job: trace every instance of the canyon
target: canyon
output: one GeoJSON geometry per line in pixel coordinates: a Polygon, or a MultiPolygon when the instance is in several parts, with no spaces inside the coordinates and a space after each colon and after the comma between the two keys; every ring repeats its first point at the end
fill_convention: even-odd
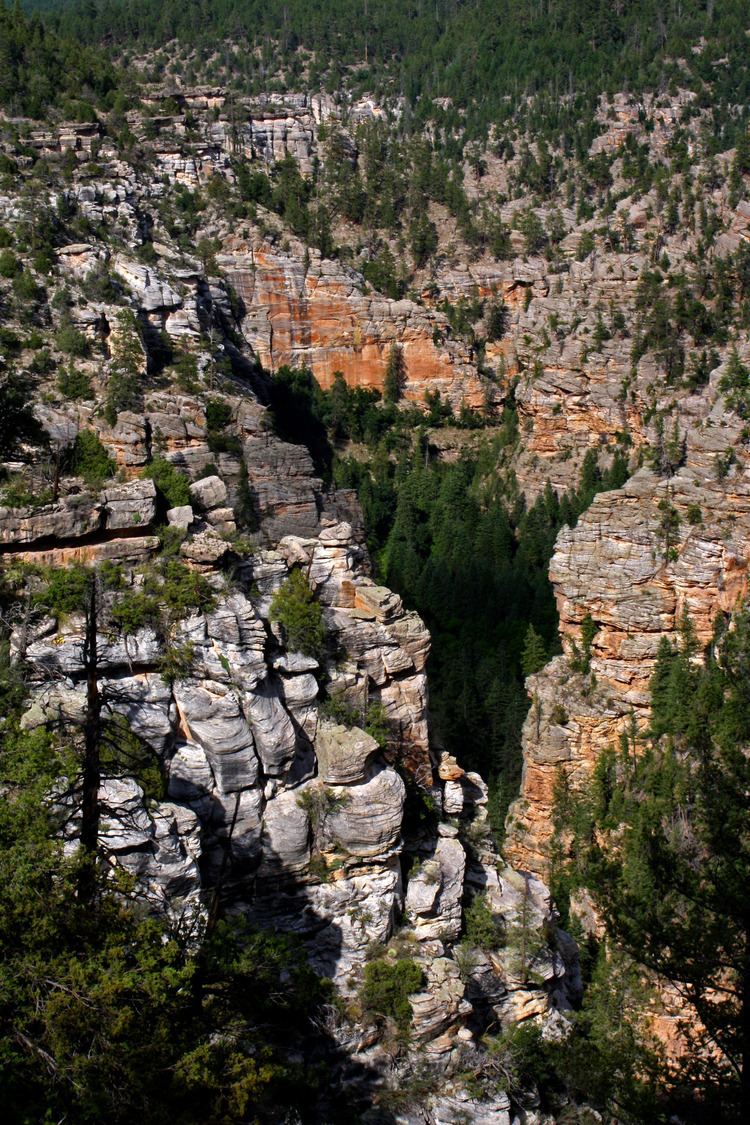
{"type": "MultiPolygon", "coordinates": [[[[167,788],[157,800],[126,773],[101,782],[101,846],[107,865],[133,879],[132,899],[197,933],[219,894],[227,913],[302,940],[314,970],[334,981],[344,1005],[327,1015],[333,1041],[382,1086],[397,1086],[401,1073],[393,1040],[356,1008],[367,966],[376,957],[413,959],[420,971],[405,1050],[445,1076],[420,1111],[405,1109],[394,1121],[541,1125],[554,1119],[502,1092],[477,1091],[464,1077],[489,1028],[498,1035],[534,1021],[549,1040],[562,1036],[583,996],[578,949],[563,927],[548,888],[556,848],[555,803],[561,787],[584,792],[602,752],[628,739],[637,751],[648,731],[651,681],[661,641],[678,644],[689,626],[701,651],[711,642],[717,614],[728,619],[747,595],[750,560],[750,452],[747,425],[725,390],[734,360],[750,362],[746,328],[717,337],[704,379],[670,378],[656,347],[633,348],[648,309],[643,278],[661,268],[657,293],[705,259],[714,270],[750,244],[750,204],[729,197],[730,152],[719,154],[711,180],[696,142],[702,119],[684,117],[693,100],[682,90],[666,105],[621,95],[600,105],[600,128],[588,156],[613,155],[611,207],[589,219],[568,205],[539,207],[541,222],[562,224],[554,254],[528,247],[517,224],[527,201],[519,195],[499,205],[511,242],[504,259],[470,246],[446,206],[426,203],[438,247],[429,263],[414,266],[404,296],[388,298],[366,279],[375,252],[350,221],[336,220],[337,255],[324,256],[263,203],[233,217],[239,160],[269,174],[291,157],[306,183],[320,173],[334,131],[357,164],[359,128],[399,120],[400,106],[303,92],[236,99],[220,86],[150,87],[126,122],[141,149],[129,160],[99,125],[2,120],[3,150],[23,174],[38,160],[68,163],[67,181],[36,187],[33,199],[0,187],[0,226],[15,232],[43,205],[75,214],[81,239],[57,246],[45,285],[65,295],[39,301],[38,328],[53,364],[35,372],[34,413],[47,438],[43,454],[26,445],[7,460],[6,471],[55,486],[37,502],[0,505],[0,563],[24,576],[9,644],[30,688],[19,726],[26,731],[79,724],[86,711],[87,621],[85,613],[34,612],[33,586],[45,568],[117,566],[121,587],[100,591],[97,675],[103,706],[157,757],[167,788]],[[394,348],[404,369],[398,405],[427,414],[436,394],[457,427],[425,427],[428,454],[449,461],[501,435],[503,410],[514,412],[517,438],[499,449],[487,480],[528,507],[548,490],[572,494],[592,453],[605,469],[622,457],[629,479],[599,496],[556,538],[549,573],[559,618],[560,650],[525,681],[531,703],[522,731],[523,775],[498,847],[487,781],[445,750],[432,735],[427,671],[431,637],[420,615],[378,580],[356,491],[334,486],[308,448],[282,439],[273,405],[273,372],[305,367],[325,392],[342,376],[348,388],[383,392],[394,348]],[[692,180],[707,179],[689,224],[667,224],[658,189],[632,190],[622,165],[630,137],[658,164],[689,126],[692,180]],[[207,584],[211,605],[190,607],[163,627],[118,628],[117,602],[145,590],[149,575],[170,557],[207,584]],[[326,644],[315,654],[291,647],[273,600],[300,572],[322,614],[326,644]],[[111,462],[111,480],[87,482],[61,454],[92,433],[111,462]],[[510,937],[495,950],[466,947],[466,911],[479,899],[510,937]],[[66,396],[51,373],[71,361],[59,343],[64,328],[82,340],[75,364],[89,379],[90,394],[66,396]],[[157,458],[186,479],[190,500],[170,507],[148,470],[157,458]],[[132,365],[141,397],[123,409],[103,409],[116,372],[132,365]],[[195,231],[180,234],[178,189],[203,196],[195,231]],[[718,229],[710,246],[698,245],[695,218],[701,206],[718,229]],[[455,310],[473,302],[472,332],[456,328],[455,310]],[[504,331],[489,339],[491,306],[503,306],[504,331]],[[176,675],[163,674],[167,657],[181,660],[176,675]]],[[[468,196],[486,202],[505,189],[520,164],[487,148],[482,176],[463,166],[468,196]]],[[[17,367],[34,371],[29,325],[11,342],[17,367]]],[[[75,849],[81,820],[66,820],[66,848],[75,849]]],[[[700,349],[696,340],[682,345],[685,371],[700,349]]],[[[381,241],[400,258],[399,238],[381,232],[381,241]]]]}

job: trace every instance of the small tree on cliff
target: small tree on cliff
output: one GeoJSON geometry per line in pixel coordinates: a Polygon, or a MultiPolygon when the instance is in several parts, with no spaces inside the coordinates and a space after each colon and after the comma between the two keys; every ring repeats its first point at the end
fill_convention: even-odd
{"type": "Polygon", "coordinates": [[[288,648],[319,659],[323,657],[326,633],[321,606],[315,599],[307,581],[301,570],[296,567],[273,596],[270,609],[270,618],[282,626],[288,648]]]}
{"type": "Polygon", "coordinates": [[[384,401],[388,403],[397,403],[402,395],[406,377],[405,364],[401,348],[394,342],[391,346],[389,351],[384,380],[384,401]]]}
{"type": "Polygon", "coordinates": [[[521,661],[524,678],[532,675],[541,670],[547,662],[546,647],[542,638],[535,630],[533,624],[529,623],[525,637],[521,661]]]}

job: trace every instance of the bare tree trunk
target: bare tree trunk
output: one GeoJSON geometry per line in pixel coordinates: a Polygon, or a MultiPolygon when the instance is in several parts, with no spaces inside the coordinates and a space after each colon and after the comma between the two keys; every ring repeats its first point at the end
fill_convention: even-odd
{"type": "Polygon", "coordinates": [[[86,713],[84,724],[84,744],[82,770],[82,790],[80,846],[84,854],[78,886],[79,899],[90,900],[95,890],[100,818],[99,793],[101,781],[101,747],[102,733],[101,710],[102,705],[98,682],[97,645],[97,576],[92,572],[86,614],[86,628],[83,652],[83,663],[86,674],[87,688],[86,713]]]}

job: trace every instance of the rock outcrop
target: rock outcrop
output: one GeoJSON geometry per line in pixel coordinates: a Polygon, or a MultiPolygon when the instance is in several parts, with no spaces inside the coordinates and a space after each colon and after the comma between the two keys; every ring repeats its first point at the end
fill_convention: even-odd
{"type": "Polygon", "coordinates": [[[217,260],[244,304],[242,331],[263,365],[272,371],[282,366],[308,366],[322,387],[330,389],[336,372],[341,372],[349,385],[382,391],[391,347],[399,349],[403,366],[403,395],[421,404],[427,392],[437,393],[457,410],[462,405],[482,409],[495,392],[491,384],[480,377],[471,350],[461,342],[444,339],[448,332],[446,317],[407,300],[393,301],[369,291],[362,276],[353,269],[294,243],[287,250],[258,236],[243,240],[235,236],[227,239],[217,260]]]}
{"type": "Polygon", "coordinates": [[[728,410],[718,387],[722,372],[719,368],[702,403],[693,402],[690,415],[685,415],[684,464],[669,476],[641,468],[622,489],[597,496],[574,530],[564,529],[558,537],[550,571],[556,595],[564,653],[527,682],[532,704],[523,732],[524,770],[521,795],[510,811],[507,853],[516,865],[544,876],[548,870],[555,784],[561,776],[575,789],[586,783],[603,748],[618,745],[623,734],[636,741],[649,716],[650,681],[661,639],[678,643],[687,624],[694,631],[699,652],[710,642],[717,616],[730,616],[747,594],[750,563],[750,485],[747,478],[748,456],[741,419],[728,410]],[[593,640],[586,658],[587,672],[573,672],[571,665],[581,667],[583,620],[588,617],[593,622],[593,640]],[[724,469],[728,451],[733,462],[724,469]]]}

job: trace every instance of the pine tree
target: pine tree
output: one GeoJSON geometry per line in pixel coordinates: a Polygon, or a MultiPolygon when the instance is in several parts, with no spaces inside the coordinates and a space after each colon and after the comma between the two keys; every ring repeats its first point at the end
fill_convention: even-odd
{"type": "Polygon", "coordinates": [[[566,818],[574,837],[575,880],[588,888],[605,924],[609,940],[658,978],[672,982],[688,1006],[679,1028],[689,1047],[669,1097],[675,1109],[692,1109],[697,1096],[704,1120],[718,1111],[720,1121],[744,1121],[750,1117],[750,921],[746,891],[750,873],[750,761],[745,750],[750,740],[750,610],[742,609],[727,628],[722,621],[703,666],[693,666],[694,634],[687,622],[679,651],[663,639],[652,683],[651,743],[636,760],[629,751],[603,756],[590,791],[566,818]]]}
{"type": "Polygon", "coordinates": [[[399,401],[402,395],[406,379],[406,373],[404,359],[402,350],[398,344],[394,342],[390,347],[385,371],[383,396],[386,403],[395,403],[399,401]]]}
{"type": "Polygon", "coordinates": [[[546,648],[543,640],[535,630],[533,624],[529,624],[525,636],[521,662],[524,676],[527,677],[536,673],[541,670],[547,662],[546,648]]]}

